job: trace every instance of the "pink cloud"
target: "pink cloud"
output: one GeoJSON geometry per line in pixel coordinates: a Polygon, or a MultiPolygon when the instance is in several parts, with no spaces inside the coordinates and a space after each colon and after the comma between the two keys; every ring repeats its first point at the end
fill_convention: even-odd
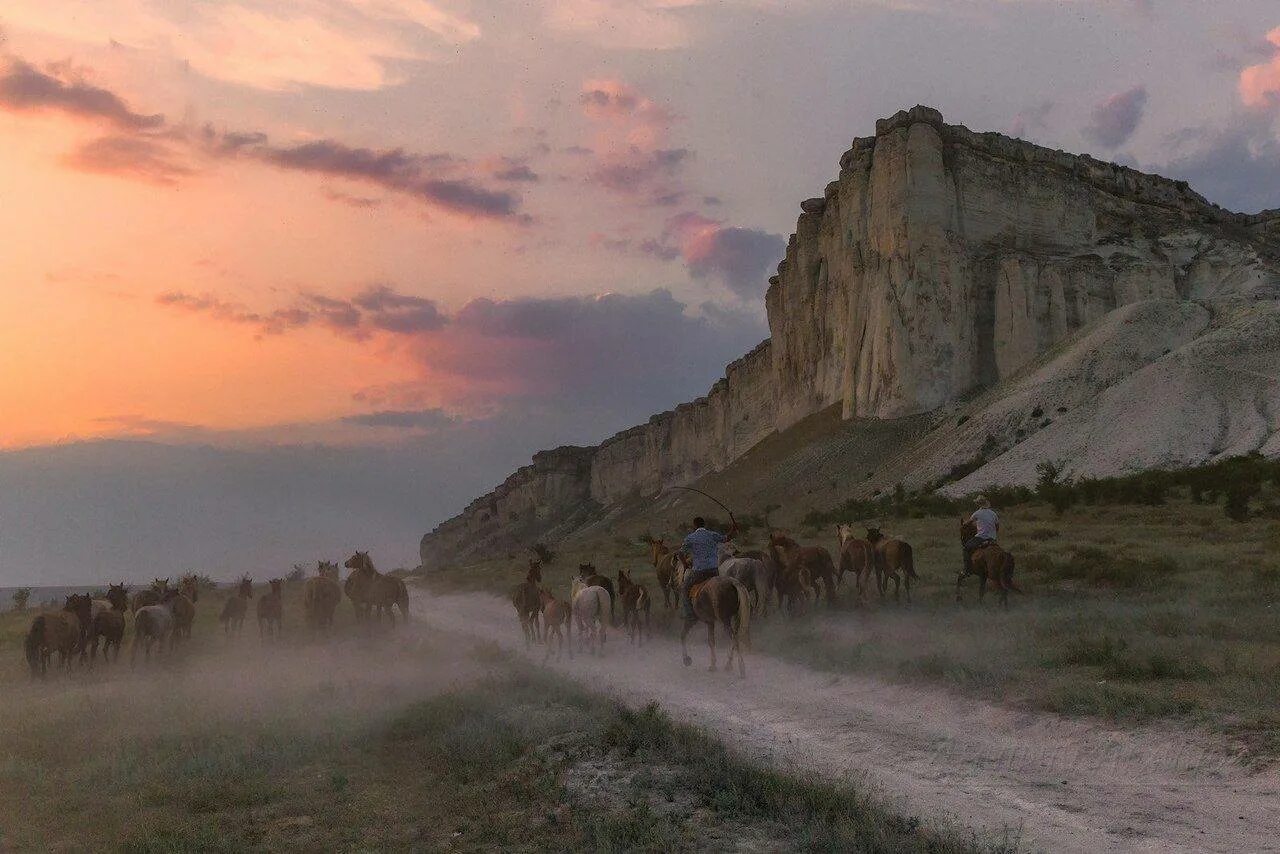
{"type": "Polygon", "coordinates": [[[1276,48],[1273,56],[1265,62],[1249,66],[1241,72],[1239,80],[1239,90],[1243,102],[1249,107],[1268,107],[1276,104],[1280,97],[1280,26],[1268,32],[1267,41],[1276,48]]]}

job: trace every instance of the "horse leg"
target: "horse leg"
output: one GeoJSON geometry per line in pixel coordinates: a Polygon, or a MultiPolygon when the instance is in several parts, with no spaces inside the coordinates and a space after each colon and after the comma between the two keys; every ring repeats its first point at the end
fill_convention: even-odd
{"type": "Polygon", "coordinates": [[[966,577],[965,573],[961,572],[957,574],[956,581],[956,593],[955,600],[958,604],[962,602],[962,595],[963,583],[966,577]]]}
{"type": "Polygon", "coordinates": [[[714,619],[708,623],[708,640],[711,662],[709,667],[709,671],[713,672],[717,670],[715,639],[715,624],[714,619]]]}
{"type": "Polygon", "coordinates": [[[979,574],[979,603],[983,603],[988,581],[987,573],[984,571],[979,574]]]}
{"type": "Polygon", "coordinates": [[[681,635],[682,655],[683,663],[686,667],[692,665],[692,659],[688,653],[687,644],[687,636],[693,625],[697,622],[697,618],[691,619],[685,618],[681,635]]]}

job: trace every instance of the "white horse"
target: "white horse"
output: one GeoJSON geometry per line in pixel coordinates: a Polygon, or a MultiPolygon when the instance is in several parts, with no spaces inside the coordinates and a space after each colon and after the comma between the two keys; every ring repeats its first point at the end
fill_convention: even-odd
{"type": "Polygon", "coordinates": [[[599,586],[588,586],[582,581],[575,578],[572,588],[572,616],[578,627],[579,643],[585,641],[590,646],[592,654],[603,654],[607,626],[611,609],[611,598],[606,590],[599,586]]]}
{"type": "Polygon", "coordinates": [[[163,652],[167,643],[171,649],[175,622],[172,605],[173,599],[169,600],[162,604],[143,606],[135,611],[134,636],[131,648],[131,666],[135,663],[139,642],[143,643],[146,660],[149,660],[153,643],[159,642],[158,652],[163,652]]]}
{"type": "Polygon", "coordinates": [[[767,562],[756,558],[738,556],[737,548],[730,543],[726,543],[719,548],[719,575],[735,579],[743,585],[751,595],[752,611],[758,611],[762,617],[766,615],[770,593],[773,587],[774,575],[772,561],[767,562]]]}

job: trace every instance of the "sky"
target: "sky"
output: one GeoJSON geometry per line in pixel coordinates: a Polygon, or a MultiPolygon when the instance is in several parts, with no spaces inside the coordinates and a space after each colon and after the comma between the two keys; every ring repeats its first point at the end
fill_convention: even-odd
{"type": "Polygon", "coordinates": [[[876,119],[921,102],[941,109],[948,120],[1187,179],[1211,200],[1238,211],[1280,207],[1280,10],[1273,0],[549,0],[519,3],[484,0],[8,0],[0,9],[0,463],[0,585],[136,579],[192,568],[225,578],[368,550],[382,567],[414,566],[418,538],[544,447],[596,441],[707,389],[727,363],[767,336],[762,297],[803,198],[820,194],[853,137],[872,134],[876,119]]]}

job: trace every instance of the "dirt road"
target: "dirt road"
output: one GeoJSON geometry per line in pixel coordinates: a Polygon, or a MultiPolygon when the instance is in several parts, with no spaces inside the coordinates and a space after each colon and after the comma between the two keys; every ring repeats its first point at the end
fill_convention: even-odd
{"type": "MultiPolygon", "coordinates": [[[[696,628],[690,644],[694,667],[681,667],[678,642],[659,638],[639,650],[629,647],[624,632],[610,631],[604,658],[581,656],[554,666],[589,686],[636,704],[656,699],[674,718],[707,728],[739,752],[800,775],[819,774],[865,782],[904,813],[969,827],[986,837],[1016,836],[1023,850],[1068,851],[1280,851],[1280,773],[1252,774],[1205,748],[1189,733],[1156,730],[1118,731],[1093,723],[1018,712],[927,688],[890,685],[872,678],[825,674],[762,655],[748,655],[746,681],[721,672],[709,673],[704,631],[696,628]]],[[[442,595],[414,592],[414,611],[433,626],[524,651],[510,603],[484,594],[442,595]]],[[[531,655],[541,661],[541,647],[531,655]]]]}

